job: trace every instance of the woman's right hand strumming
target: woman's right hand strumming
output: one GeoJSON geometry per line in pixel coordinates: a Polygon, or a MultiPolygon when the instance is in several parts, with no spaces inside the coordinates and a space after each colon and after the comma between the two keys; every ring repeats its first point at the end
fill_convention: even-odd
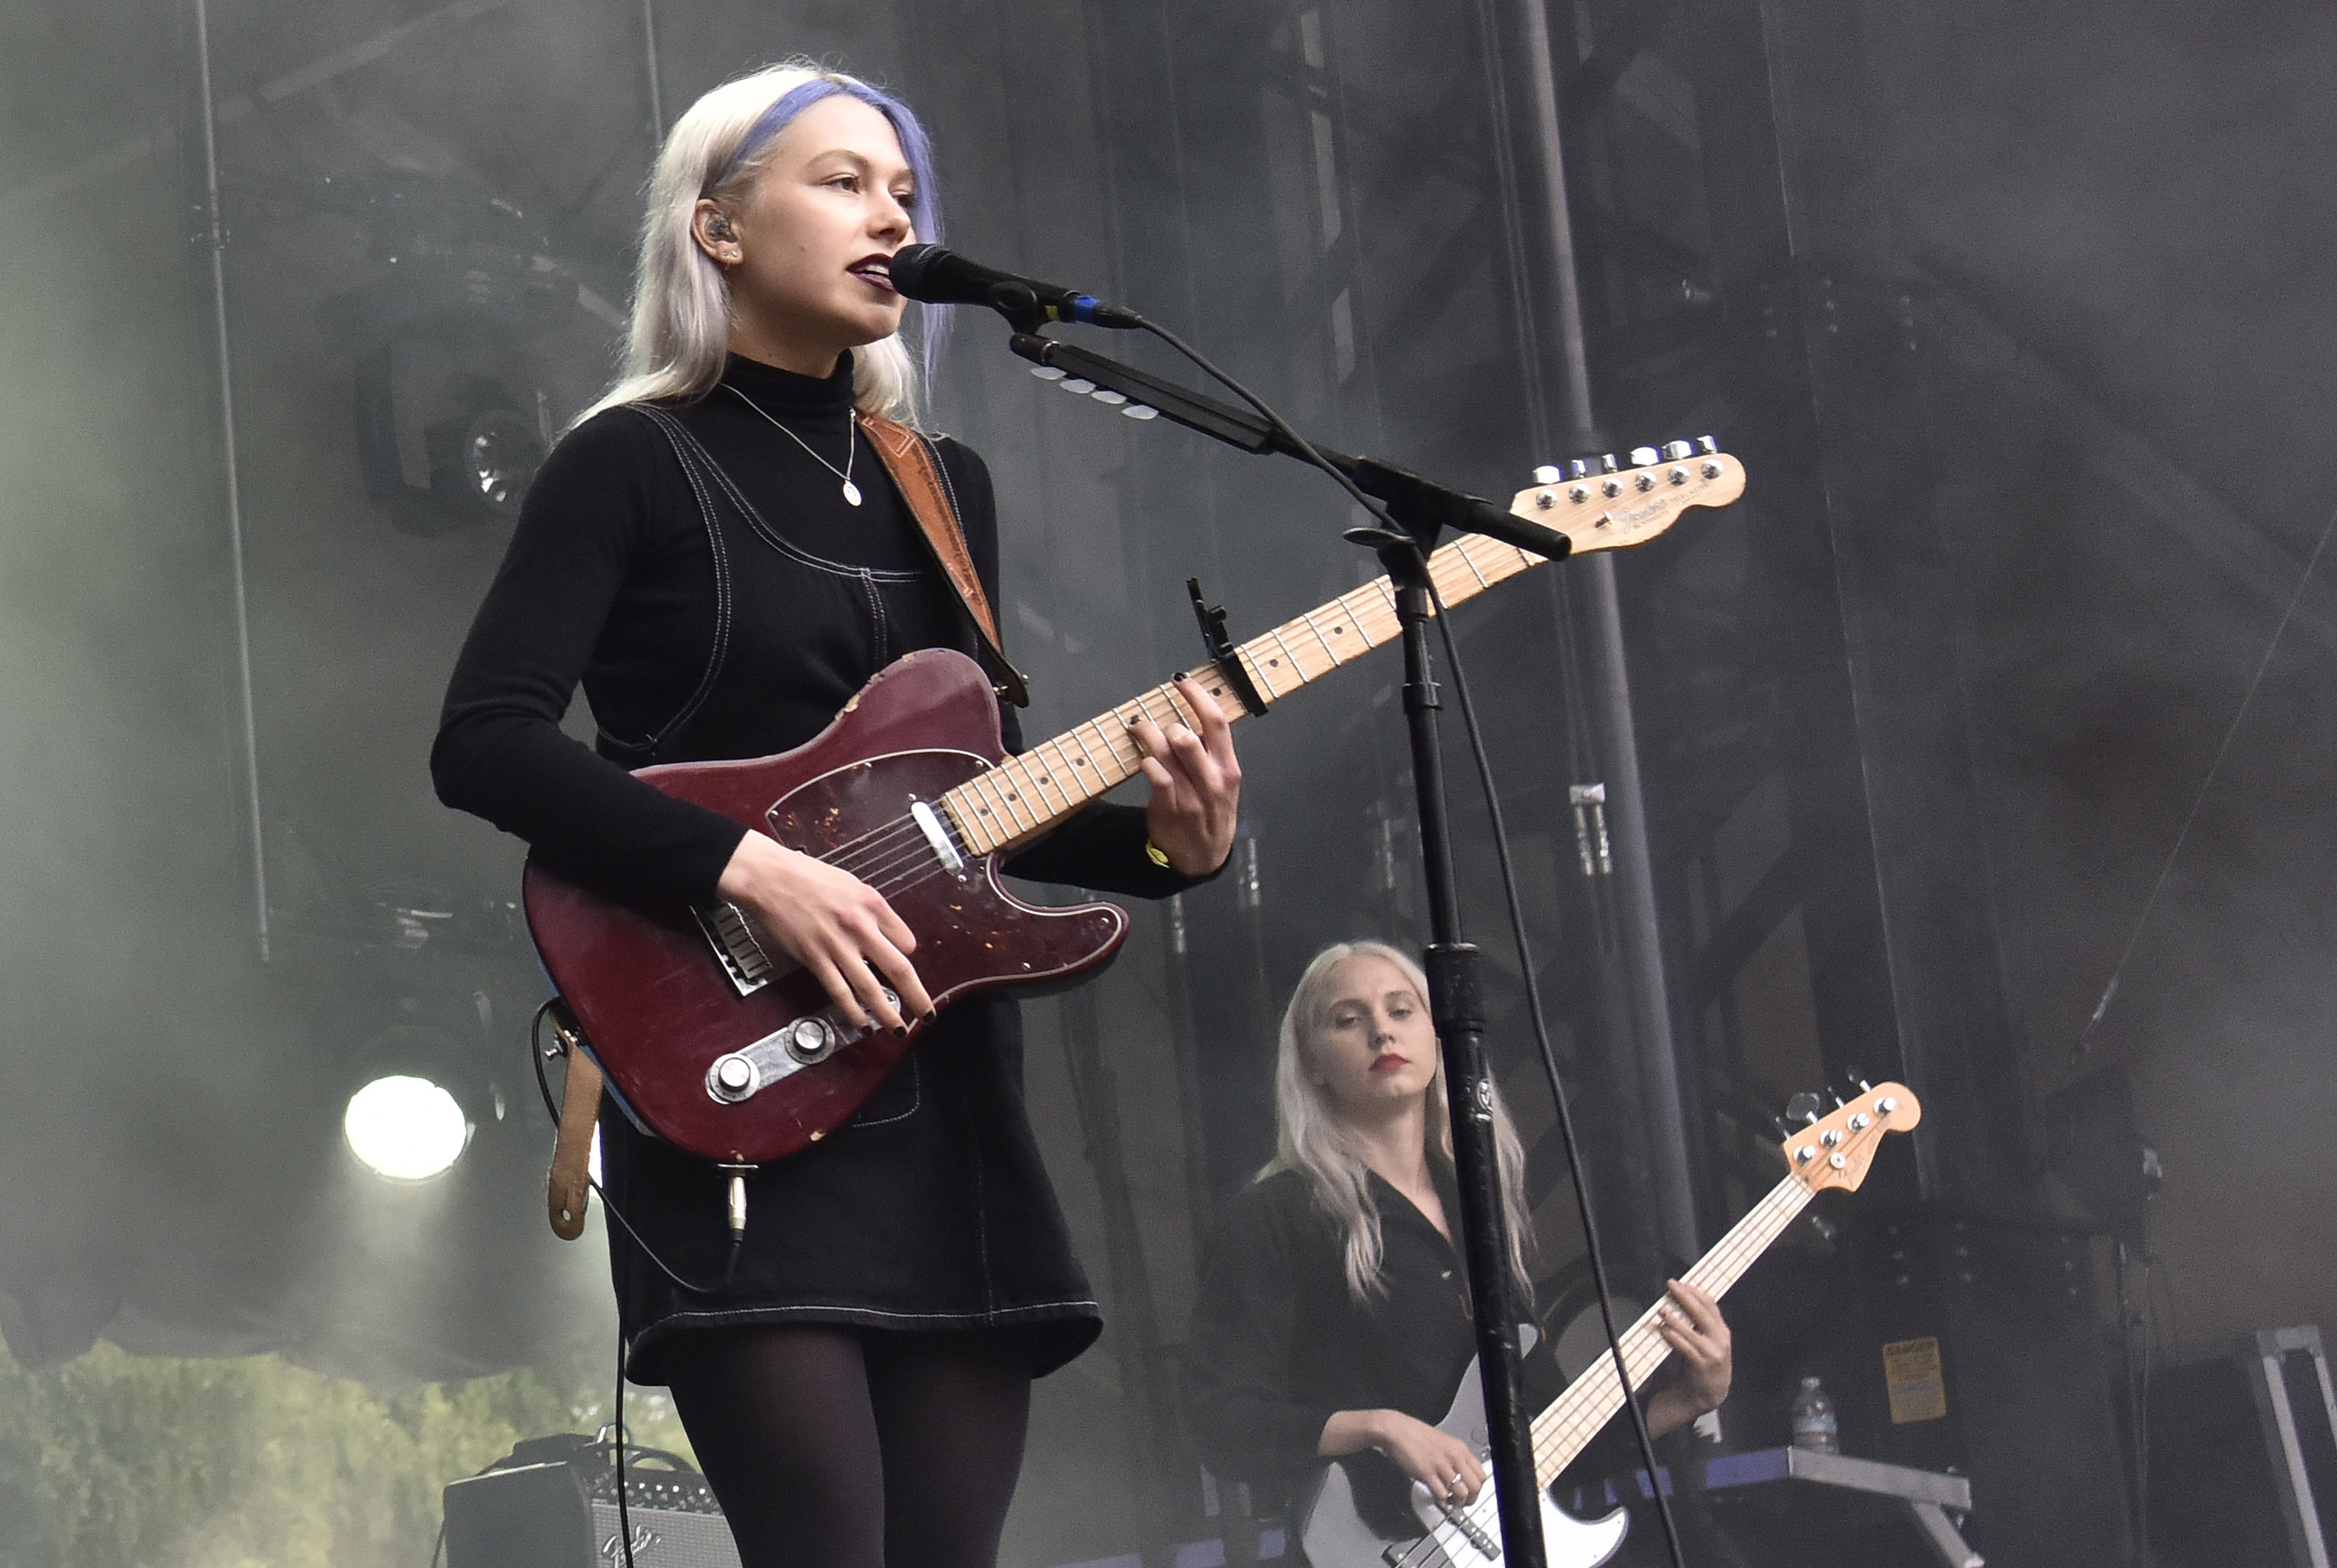
{"type": "Polygon", "coordinates": [[[909,1022],[933,1014],[933,1004],[908,957],[916,946],[914,935],[875,889],[838,867],[782,846],[762,832],[748,831],[719,877],[717,889],[818,980],[852,1026],[904,1030],[909,1022]],[[882,987],[889,985],[901,1000],[897,1007],[886,1000],[882,987]]]}
{"type": "Polygon", "coordinates": [[[1337,1411],[1325,1424],[1317,1451],[1322,1457],[1337,1458],[1374,1447],[1413,1479],[1425,1486],[1433,1497],[1460,1504],[1473,1502],[1487,1477],[1482,1461],[1470,1446],[1436,1426],[1393,1409],[1337,1411]]]}

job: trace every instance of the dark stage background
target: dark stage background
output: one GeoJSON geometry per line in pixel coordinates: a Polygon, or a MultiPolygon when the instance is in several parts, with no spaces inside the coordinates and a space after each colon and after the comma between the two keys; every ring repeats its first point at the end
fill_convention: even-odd
{"type": "MultiPolygon", "coordinates": [[[[2332,675],[2337,575],[2303,570],[2331,516],[2332,25],[2325,8],[1726,0],[1452,3],[867,0],[775,8],[646,0],[92,0],[0,16],[0,1332],[20,1362],[54,1366],[103,1338],[156,1355],[281,1350],[311,1366],[388,1380],[462,1377],[611,1344],[598,1239],[563,1250],[541,1224],[542,1127],[522,1036],[542,985],[513,912],[519,847],[432,800],[424,765],[444,675],[509,532],[507,513],[450,499],[448,454],[483,428],[521,464],[608,378],[655,131],[727,75],[802,52],[895,86],[934,130],[954,247],[1126,301],[1178,328],[1321,438],[1506,497],[1539,463],[1711,431],[1749,467],[1748,496],[1613,563],[1625,660],[1609,658],[1589,564],[1543,570],[1459,613],[1612,1258],[1634,1291],[1711,1242],[1775,1177],[1775,1117],[1794,1091],[1898,1075],[1924,1096],[1925,1128],[1745,1282],[1725,1449],[1780,1444],[1796,1377],[1824,1373],[1852,1451],[1971,1474],[1974,1543],[1998,1564],[2132,1561],[2107,1247],[2052,1159],[2048,1097],[2086,1073],[2123,1067],[2164,1166],[2146,1328],[2161,1341],[2337,1317],[2326,1051],[2337,991],[2332,675]],[[337,1135],[347,1093],[401,1051],[444,1063],[479,1130],[469,1156],[431,1188],[393,1191],[358,1171],[337,1135]],[[1924,1334],[1943,1341],[1949,1416],[1894,1426],[1884,1406],[1880,1345],[1924,1334]],[[1603,781],[1619,848],[1641,815],[1652,905],[1581,858],[1569,787],[1603,781]],[[1643,803],[1620,789],[1615,680],[1628,681],[1643,803]]],[[[1112,1324],[1100,1348],[1042,1386],[1011,1560],[1061,1563],[1218,1534],[1175,1409],[1174,1367],[1212,1208],[1270,1152],[1272,1019],[1299,967],[1328,939],[1422,935],[1393,653],[1242,726],[1247,815],[1231,874],[1156,909],[1100,985],[1029,1007],[1032,1112],[1112,1324]]],[[[960,312],[936,417],[987,455],[1001,485],[1008,644],[1035,681],[1032,735],[1066,727],[1198,656],[1181,583],[1196,574],[1246,635],[1357,583],[1370,571],[1327,485],[1051,389],[1004,351],[1002,325],[960,312]]],[[[1476,799],[1451,734],[1470,930],[1491,956],[1494,1060],[1530,1143],[1546,1299],[1579,1306],[1580,1251],[1476,799]]]]}

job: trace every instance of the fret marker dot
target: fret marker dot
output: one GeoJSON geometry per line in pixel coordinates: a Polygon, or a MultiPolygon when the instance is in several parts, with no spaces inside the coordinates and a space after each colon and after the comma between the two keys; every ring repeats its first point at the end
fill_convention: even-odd
{"type": "Polygon", "coordinates": [[[1268,662],[1270,667],[1278,667],[1279,663],[1279,659],[1270,659],[1268,662]]]}

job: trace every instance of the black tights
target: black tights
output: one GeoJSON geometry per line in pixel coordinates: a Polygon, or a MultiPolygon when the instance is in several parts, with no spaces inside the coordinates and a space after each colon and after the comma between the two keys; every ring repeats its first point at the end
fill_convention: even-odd
{"type": "Polygon", "coordinates": [[[1031,1384],[1028,1353],[1018,1336],[983,1331],[895,1332],[816,1326],[697,1329],[670,1350],[671,1396],[708,1480],[723,1508],[747,1568],[992,1568],[1024,1450],[1031,1384]]]}

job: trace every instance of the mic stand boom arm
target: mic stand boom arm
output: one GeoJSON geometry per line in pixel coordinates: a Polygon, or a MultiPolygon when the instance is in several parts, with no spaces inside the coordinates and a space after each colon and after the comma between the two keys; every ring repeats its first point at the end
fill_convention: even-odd
{"type": "MultiPolygon", "coordinates": [[[[1305,457],[1266,421],[1250,410],[1227,405],[1120,362],[1037,333],[1017,331],[1009,343],[1015,354],[1065,378],[1080,378],[1244,452],[1305,457]]],[[[1570,543],[1564,534],[1515,516],[1496,504],[1437,484],[1374,458],[1351,456],[1317,445],[1315,451],[1364,490],[1388,504],[1427,548],[1441,530],[1478,533],[1556,561],[1569,553],[1570,543]]]]}
{"type": "MultiPolygon", "coordinates": [[[[1523,1353],[1509,1264],[1511,1248],[1494,1145],[1491,1079],[1481,1044],[1485,1024],[1480,950],[1462,938],[1436,715],[1441,704],[1430,660],[1431,588],[1425,561],[1444,528],[1477,532],[1555,560],[1570,553],[1570,540],[1484,501],[1370,458],[1356,458],[1316,446],[1319,456],[1383,503],[1401,532],[1375,526],[1350,531],[1348,540],[1374,548],[1389,572],[1403,633],[1404,680],[1403,688],[1433,937],[1424,956],[1432,1016],[1443,1054],[1461,1210],[1462,1250],[1470,1285],[1505,1568],[1544,1568],[1539,1485],[1520,1379],[1523,1353]]],[[[1306,458],[1265,419],[1104,357],[1021,329],[1011,339],[1014,352],[1063,379],[1076,377],[1244,451],[1306,458]]],[[[1208,614],[1196,587],[1191,590],[1208,637],[1208,614]]]]}

